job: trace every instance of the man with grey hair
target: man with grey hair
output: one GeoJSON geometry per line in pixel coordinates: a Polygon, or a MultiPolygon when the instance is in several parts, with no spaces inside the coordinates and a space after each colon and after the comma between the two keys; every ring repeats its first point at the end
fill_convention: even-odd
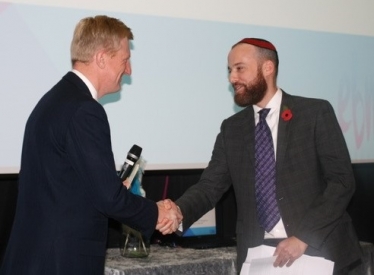
{"type": "Polygon", "coordinates": [[[103,96],[120,90],[122,76],[131,74],[130,53],[129,40],[134,39],[131,30],[120,20],[104,16],[83,18],[76,27],[71,45],[71,55],[73,70],[69,72],[49,91],[39,101],[27,121],[24,137],[21,166],[19,177],[19,191],[15,219],[0,274],[4,275],[27,274],[103,274],[107,240],[108,218],[113,218],[138,230],[148,239],[155,229],[169,228],[175,230],[182,218],[176,211],[175,206],[167,210],[162,202],[156,203],[150,200],[131,194],[123,184],[117,173],[111,148],[110,128],[104,108],[96,100],[103,96]]]}

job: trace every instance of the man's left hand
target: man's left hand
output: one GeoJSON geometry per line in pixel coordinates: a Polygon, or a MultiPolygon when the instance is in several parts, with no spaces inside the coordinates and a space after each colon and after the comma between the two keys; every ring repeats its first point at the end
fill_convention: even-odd
{"type": "Polygon", "coordinates": [[[274,253],[274,256],[277,256],[275,261],[273,265],[275,266],[273,267],[282,267],[285,265],[288,267],[292,265],[294,261],[304,254],[304,253],[308,246],[307,244],[303,242],[299,239],[295,237],[289,237],[278,244],[274,253]]]}

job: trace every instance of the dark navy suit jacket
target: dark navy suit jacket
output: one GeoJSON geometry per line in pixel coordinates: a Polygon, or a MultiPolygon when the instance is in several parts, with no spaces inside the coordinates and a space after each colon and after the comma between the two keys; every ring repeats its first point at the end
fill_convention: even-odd
{"type": "Polygon", "coordinates": [[[44,95],[30,115],[26,126],[23,146],[21,168],[19,176],[19,193],[16,214],[10,238],[1,270],[1,275],[42,274],[103,274],[106,248],[108,217],[113,218],[142,232],[145,236],[150,237],[156,225],[158,212],[155,202],[133,195],[124,188],[116,171],[111,145],[110,129],[104,109],[91,95],[87,87],[81,79],[71,71],[48,92],[44,95]]]}

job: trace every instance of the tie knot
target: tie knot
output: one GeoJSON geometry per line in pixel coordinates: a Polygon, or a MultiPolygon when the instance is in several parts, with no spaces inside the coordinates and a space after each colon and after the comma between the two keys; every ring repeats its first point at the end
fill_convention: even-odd
{"type": "Polygon", "coordinates": [[[265,120],[266,118],[266,117],[270,111],[270,108],[264,108],[262,109],[258,112],[260,117],[260,120],[265,120]]]}

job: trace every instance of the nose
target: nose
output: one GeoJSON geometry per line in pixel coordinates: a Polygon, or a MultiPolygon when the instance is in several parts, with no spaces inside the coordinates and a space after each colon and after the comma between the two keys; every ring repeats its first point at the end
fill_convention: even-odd
{"type": "Polygon", "coordinates": [[[237,81],[237,75],[232,71],[228,73],[228,78],[230,83],[233,84],[237,81]]]}
{"type": "Polygon", "coordinates": [[[129,59],[126,63],[125,67],[124,74],[129,75],[131,75],[132,72],[131,63],[129,59]]]}

